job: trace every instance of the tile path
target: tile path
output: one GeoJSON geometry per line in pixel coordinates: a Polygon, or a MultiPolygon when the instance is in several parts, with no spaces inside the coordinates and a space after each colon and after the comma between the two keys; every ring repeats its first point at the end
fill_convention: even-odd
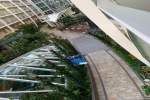
{"type": "MultiPolygon", "coordinates": [[[[100,74],[103,83],[107,94],[108,100],[139,100],[143,99],[143,98],[140,92],[131,79],[123,69],[118,63],[107,51],[102,50],[97,52],[96,52],[88,54],[88,55],[93,62],[97,69],[99,74],[100,74]]],[[[96,79],[95,81],[97,81],[96,79]]]]}
{"type": "Polygon", "coordinates": [[[50,30],[45,26],[41,29],[48,33],[52,32],[56,35],[58,35],[68,39],[74,44],[81,54],[83,54],[89,65],[92,72],[93,76],[95,80],[96,85],[99,97],[99,100],[145,100],[145,98],[140,88],[143,84],[143,83],[139,78],[124,61],[102,43],[97,41],[98,40],[90,40],[95,38],[88,37],[84,34],[86,33],[79,33],[64,31],[64,33],[54,29],[55,30],[50,30]]]}
{"type": "Polygon", "coordinates": [[[76,47],[80,52],[83,56],[84,55],[89,54],[89,53],[98,51],[103,50],[108,50],[108,47],[101,42],[97,40],[91,36],[87,35],[82,35],[82,36],[72,39],[71,41],[76,47]]]}
{"type": "Polygon", "coordinates": [[[110,50],[107,52],[114,57],[124,68],[130,75],[134,81],[135,82],[136,82],[138,87],[141,89],[140,87],[143,85],[143,82],[140,80],[139,79],[132,69],[126,64],[128,63],[126,63],[119,57],[113,52],[110,50]]]}
{"type": "Polygon", "coordinates": [[[105,90],[104,85],[102,81],[101,77],[98,73],[97,69],[90,58],[88,58],[90,57],[86,55],[85,58],[88,63],[89,67],[90,68],[93,75],[93,77],[95,81],[96,87],[98,89],[96,89],[98,93],[96,94],[98,94],[98,98],[100,98],[97,100],[107,100],[107,95],[105,90]]]}

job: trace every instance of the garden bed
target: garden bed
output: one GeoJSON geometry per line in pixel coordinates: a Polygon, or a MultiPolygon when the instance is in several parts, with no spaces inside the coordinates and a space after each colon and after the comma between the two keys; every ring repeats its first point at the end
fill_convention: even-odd
{"type": "Polygon", "coordinates": [[[42,100],[39,98],[43,98],[43,100],[47,100],[51,98],[53,100],[64,100],[64,97],[66,98],[65,100],[91,100],[92,96],[92,92],[90,86],[90,82],[89,78],[87,74],[87,70],[86,66],[82,65],[74,65],[70,62],[68,61],[67,57],[69,56],[78,55],[78,53],[68,40],[61,39],[57,40],[57,36],[56,38],[51,38],[53,44],[57,49],[51,51],[55,56],[59,57],[60,64],[61,63],[62,63],[67,67],[62,68],[57,66],[58,64],[53,63],[46,61],[45,62],[46,66],[42,66],[42,67],[56,70],[56,72],[50,74],[56,75],[60,75],[63,77],[59,78],[37,78],[42,82],[39,84],[37,84],[36,89],[40,90],[44,88],[46,86],[55,91],[51,93],[43,93],[43,95],[35,93],[23,95],[23,100],[42,100]],[[63,84],[65,83],[66,84],[65,87],[56,85],[52,85],[51,82],[55,82],[63,84]],[[30,96],[31,99],[27,98],[30,96]]]}

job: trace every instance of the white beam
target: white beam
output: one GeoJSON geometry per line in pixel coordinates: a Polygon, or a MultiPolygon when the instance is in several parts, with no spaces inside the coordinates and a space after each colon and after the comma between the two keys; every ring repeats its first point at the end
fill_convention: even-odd
{"type": "Polygon", "coordinates": [[[0,80],[4,80],[15,81],[21,82],[34,83],[40,83],[40,81],[28,80],[22,79],[10,78],[4,77],[0,77],[0,80]]]}
{"type": "MultiPolygon", "coordinates": [[[[9,9],[3,5],[1,4],[0,4],[2,8],[3,8],[10,13],[19,21],[23,24],[25,24],[20,18],[9,9]]],[[[10,3],[12,3],[11,1],[10,3]]],[[[16,5],[15,4],[15,6],[16,6],[16,5]]]]}
{"type": "MultiPolygon", "coordinates": [[[[23,79],[11,78],[4,77],[0,77],[0,80],[4,80],[15,81],[21,82],[34,83],[40,83],[42,81],[29,80],[23,79]]],[[[61,86],[65,86],[65,84],[61,84],[53,82],[51,82],[52,84],[61,86]]]]}
{"type": "Polygon", "coordinates": [[[16,31],[14,29],[7,24],[4,20],[0,19],[0,23],[1,22],[6,26],[13,32],[16,31]]]}
{"type": "Polygon", "coordinates": [[[45,54],[50,54],[52,52],[30,52],[33,54],[42,54],[40,55],[45,54]]]}
{"type": "MultiPolygon", "coordinates": [[[[53,92],[53,90],[39,90],[35,91],[6,91],[0,92],[0,94],[5,94],[10,93],[8,94],[21,93],[33,93],[46,92],[53,92]]],[[[0,100],[2,100],[1,97],[0,100]]],[[[9,98],[8,100],[10,100],[9,98]]],[[[4,100],[5,100],[5,99],[4,98],[4,100]]],[[[6,100],[7,100],[7,99],[6,98],[6,100]]]]}
{"type": "MultiPolygon", "coordinates": [[[[46,66],[44,65],[37,65],[25,64],[6,64],[8,65],[21,66],[35,66],[33,67],[38,66],[46,66]]],[[[61,67],[65,67],[65,65],[61,64],[57,65],[57,66],[61,67]]]]}
{"type": "Polygon", "coordinates": [[[133,55],[144,63],[148,65],[150,65],[146,59],[142,56],[133,43],[128,39],[115,27],[113,23],[111,23],[109,19],[103,14],[91,0],[86,0],[86,4],[85,5],[85,0],[70,0],[88,17],[91,21],[92,21],[102,30],[114,40],[120,45],[133,55]]]}
{"type": "Polygon", "coordinates": [[[60,63],[62,61],[51,60],[47,60],[53,63],[60,63]]]}
{"type": "MultiPolygon", "coordinates": [[[[0,77],[27,77],[27,75],[0,75],[0,77]]],[[[62,75],[36,75],[39,77],[62,77],[62,75]]]]}
{"type": "Polygon", "coordinates": [[[37,59],[26,57],[22,57],[20,58],[27,59],[34,60],[43,61],[41,59],[37,59]]]}
{"type": "Polygon", "coordinates": [[[22,66],[10,65],[8,66],[15,67],[24,68],[29,69],[38,70],[45,71],[49,71],[56,72],[56,70],[52,69],[39,68],[33,67],[22,66]]]}
{"type": "MultiPolygon", "coordinates": [[[[17,66],[33,66],[33,67],[37,66],[41,66],[41,64],[16,64],[16,63],[12,65],[17,66]]],[[[8,65],[9,65],[9,64],[8,63],[8,65]]]]}
{"type": "MultiPolygon", "coordinates": [[[[26,57],[22,57],[20,58],[27,59],[36,60],[40,60],[42,59],[36,58],[32,58],[26,57]]],[[[47,59],[60,59],[57,57],[44,57],[47,59]]]]}

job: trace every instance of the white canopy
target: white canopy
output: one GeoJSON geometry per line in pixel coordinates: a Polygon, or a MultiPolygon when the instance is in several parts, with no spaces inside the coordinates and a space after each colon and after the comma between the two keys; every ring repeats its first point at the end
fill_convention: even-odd
{"type": "Polygon", "coordinates": [[[57,22],[58,16],[59,18],[59,13],[55,13],[48,15],[48,17],[50,19],[47,19],[53,22],[57,22]]]}

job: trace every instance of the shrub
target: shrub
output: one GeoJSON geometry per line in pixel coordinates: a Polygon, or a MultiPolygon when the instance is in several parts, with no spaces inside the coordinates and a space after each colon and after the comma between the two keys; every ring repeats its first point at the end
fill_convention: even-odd
{"type": "Polygon", "coordinates": [[[18,27],[17,33],[18,32],[20,32],[24,34],[34,34],[40,30],[40,28],[35,26],[31,24],[23,24],[19,26],[18,27]]]}

